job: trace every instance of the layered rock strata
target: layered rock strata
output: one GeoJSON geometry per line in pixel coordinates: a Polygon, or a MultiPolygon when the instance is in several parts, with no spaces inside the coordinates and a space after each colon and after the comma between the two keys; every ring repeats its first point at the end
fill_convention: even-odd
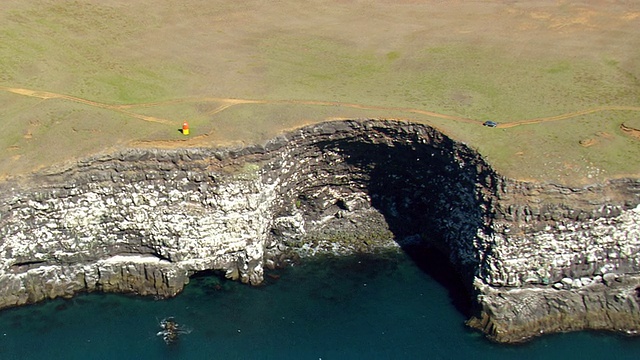
{"type": "Polygon", "coordinates": [[[519,341],[543,332],[595,328],[636,331],[640,324],[638,301],[640,212],[640,180],[618,180],[607,184],[575,189],[554,185],[538,185],[507,180],[495,173],[479,154],[430,127],[402,122],[369,120],[322,123],[282,135],[266,143],[234,149],[134,149],[92,157],[67,166],[28,177],[5,181],[0,187],[0,308],[88,291],[130,292],[163,297],[176,295],[196,271],[215,270],[247,283],[260,284],[265,267],[277,266],[295,256],[311,256],[318,253],[368,252],[417,244],[436,248],[445,253],[477,299],[478,314],[469,322],[499,341],[519,341]]]}
{"type": "Polygon", "coordinates": [[[543,333],[586,329],[611,330],[634,334],[640,329],[640,205],[640,181],[627,179],[581,188],[568,188],[555,185],[538,185],[504,181],[504,188],[496,194],[498,199],[492,224],[493,234],[481,234],[486,251],[480,251],[483,257],[474,284],[479,293],[478,300],[482,310],[481,315],[469,321],[471,325],[481,329],[498,341],[515,342],[543,333]]]}

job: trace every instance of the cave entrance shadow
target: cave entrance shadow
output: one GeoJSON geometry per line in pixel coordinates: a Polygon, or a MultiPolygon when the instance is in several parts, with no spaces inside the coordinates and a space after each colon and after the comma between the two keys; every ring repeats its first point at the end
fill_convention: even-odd
{"type": "Polygon", "coordinates": [[[473,315],[475,308],[472,299],[472,291],[465,284],[462,277],[454,267],[443,252],[432,247],[421,245],[408,245],[403,247],[404,252],[408,255],[418,268],[446,289],[447,289],[451,304],[461,313],[468,318],[473,315]]]}
{"type": "Polygon", "coordinates": [[[468,317],[475,311],[473,280],[479,262],[474,243],[478,230],[489,231],[485,226],[488,205],[481,194],[478,186],[493,170],[472,150],[426,127],[422,127],[431,132],[432,141],[426,141],[418,134],[398,133],[390,128],[376,129],[376,141],[360,138],[352,138],[318,144],[321,150],[339,153],[344,160],[342,164],[336,164],[336,173],[358,174],[350,180],[365,190],[371,199],[371,204],[384,218],[396,241],[419,268],[447,289],[452,303],[459,312],[468,317]]]}

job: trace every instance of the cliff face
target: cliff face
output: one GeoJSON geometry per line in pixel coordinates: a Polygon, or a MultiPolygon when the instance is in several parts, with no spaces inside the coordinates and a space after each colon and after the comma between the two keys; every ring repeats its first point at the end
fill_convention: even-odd
{"type": "Polygon", "coordinates": [[[578,189],[520,183],[500,178],[476,152],[426,126],[390,121],[350,121],[319,124],[283,135],[263,145],[234,149],[135,149],[87,159],[67,168],[3,183],[0,208],[0,308],[93,290],[127,292],[165,297],[178,294],[193,273],[206,270],[222,270],[228,277],[256,285],[262,281],[264,267],[276,266],[294,256],[308,256],[321,252],[344,253],[423,244],[445,252],[478,299],[479,315],[469,322],[500,341],[517,341],[541,332],[586,328],[636,330],[640,324],[636,287],[640,265],[637,249],[640,244],[640,181],[622,180],[604,185],[578,189]]]}
{"type": "Polygon", "coordinates": [[[606,329],[635,334],[640,327],[640,310],[638,303],[640,296],[640,205],[640,180],[614,180],[607,184],[578,189],[507,182],[500,192],[491,234],[482,234],[486,249],[475,283],[481,294],[478,298],[483,313],[470,321],[471,325],[482,329],[498,341],[519,341],[541,333],[586,329],[606,329]]]}

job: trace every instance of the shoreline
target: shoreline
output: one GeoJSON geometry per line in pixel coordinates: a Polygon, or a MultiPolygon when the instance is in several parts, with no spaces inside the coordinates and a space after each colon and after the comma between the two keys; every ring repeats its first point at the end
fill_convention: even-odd
{"type": "Polygon", "coordinates": [[[623,179],[581,188],[518,182],[500,177],[479,154],[428,126],[396,121],[365,120],[327,122],[286,133],[266,143],[238,149],[132,149],[83,161],[59,171],[35,176],[20,184],[4,182],[0,222],[2,263],[0,267],[1,308],[89,291],[119,292],[166,297],[176,296],[195,273],[212,270],[224,272],[227,278],[254,285],[262,284],[265,270],[284,262],[293,253],[331,253],[368,252],[415,242],[441,250],[457,273],[474,293],[480,313],[469,323],[499,341],[518,341],[543,332],[608,327],[636,332],[640,324],[636,279],[628,282],[626,287],[611,287],[611,277],[633,280],[640,271],[637,251],[640,225],[640,180],[623,179]],[[602,316],[585,306],[572,319],[572,307],[548,305],[582,299],[590,286],[594,304],[616,309],[605,314],[612,322],[597,323],[602,316]],[[525,299],[531,302],[525,313],[519,304],[525,299]],[[576,326],[581,312],[595,317],[583,316],[584,325],[576,326]],[[599,275],[602,280],[582,283],[599,275]]]}

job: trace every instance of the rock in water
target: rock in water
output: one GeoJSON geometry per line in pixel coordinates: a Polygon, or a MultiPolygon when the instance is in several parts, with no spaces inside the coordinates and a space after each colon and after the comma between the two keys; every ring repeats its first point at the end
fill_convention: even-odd
{"type": "Polygon", "coordinates": [[[178,324],[173,317],[169,317],[164,319],[160,322],[160,326],[162,330],[157,333],[157,336],[161,336],[167,345],[175,344],[179,339],[180,335],[190,333],[190,330],[181,325],[178,324]]]}

